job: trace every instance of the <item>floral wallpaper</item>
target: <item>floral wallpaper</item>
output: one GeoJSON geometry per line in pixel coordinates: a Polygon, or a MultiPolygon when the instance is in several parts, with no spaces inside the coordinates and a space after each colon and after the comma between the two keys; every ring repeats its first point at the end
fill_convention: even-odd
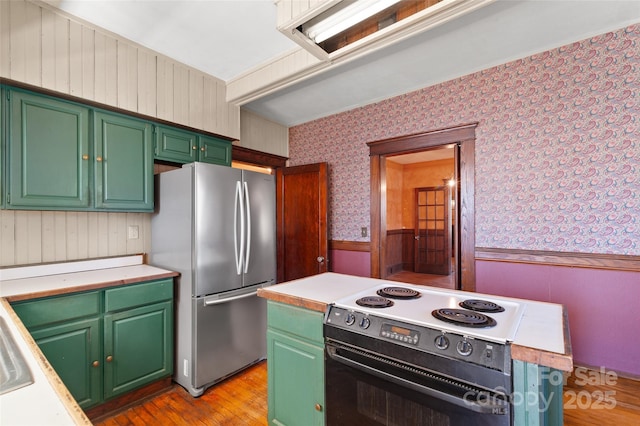
{"type": "Polygon", "coordinates": [[[360,236],[360,227],[370,225],[368,142],[478,121],[476,148],[476,247],[489,247],[574,252],[640,255],[640,28],[639,24],[389,99],[290,128],[290,164],[295,165],[327,161],[330,169],[330,240],[368,241],[360,236]]]}

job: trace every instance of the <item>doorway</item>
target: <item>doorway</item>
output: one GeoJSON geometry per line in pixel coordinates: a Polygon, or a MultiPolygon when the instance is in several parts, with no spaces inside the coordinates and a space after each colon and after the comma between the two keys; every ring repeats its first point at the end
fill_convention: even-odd
{"type": "Polygon", "coordinates": [[[451,144],[445,147],[438,147],[416,153],[389,156],[385,157],[386,183],[386,227],[387,239],[385,247],[387,280],[434,286],[449,289],[456,289],[457,285],[455,264],[456,260],[455,239],[457,223],[454,198],[456,191],[456,159],[457,145],[451,144]]]}
{"type": "Polygon", "coordinates": [[[377,278],[387,278],[391,272],[387,267],[387,198],[387,158],[403,154],[412,154],[442,148],[453,148],[455,153],[455,168],[454,179],[456,183],[452,198],[455,208],[453,217],[456,225],[453,231],[453,279],[455,288],[475,292],[475,251],[474,190],[475,138],[475,129],[478,123],[473,123],[455,127],[369,143],[371,175],[371,276],[377,278]]]}

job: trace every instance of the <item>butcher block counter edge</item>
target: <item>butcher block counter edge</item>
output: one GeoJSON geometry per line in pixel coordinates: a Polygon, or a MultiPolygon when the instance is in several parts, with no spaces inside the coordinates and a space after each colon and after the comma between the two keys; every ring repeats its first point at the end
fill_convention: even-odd
{"type": "Polygon", "coordinates": [[[573,372],[573,360],[567,309],[564,305],[562,315],[563,321],[564,354],[529,347],[516,344],[512,344],[511,349],[512,358],[518,360],[545,366],[555,368],[562,371],[569,372],[573,372]]]}
{"type": "Polygon", "coordinates": [[[313,311],[324,312],[326,311],[328,304],[326,303],[317,301],[295,296],[288,295],[271,291],[267,288],[262,288],[257,290],[257,295],[259,296],[273,301],[291,305],[308,309],[313,311]]]}
{"type": "MultiPolygon", "coordinates": [[[[347,296],[373,286],[380,284],[380,280],[372,278],[349,276],[333,273],[325,273],[317,276],[287,282],[264,288],[258,290],[258,296],[277,302],[288,304],[320,312],[325,312],[329,304],[339,298],[347,296]],[[343,284],[350,280],[353,285],[343,286],[340,291],[334,288],[328,288],[328,294],[316,288],[314,292],[308,288],[308,285],[319,284],[318,280],[335,283],[337,281],[343,284]]],[[[513,359],[536,364],[568,372],[573,371],[573,360],[569,329],[568,317],[566,307],[562,306],[562,329],[564,344],[564,353],[555,352],[539,348],[532,347],[511,343],[511,354],[513,359]]],[[[544,302],[523,301],[530,304],[544,304],[544,302]]]]}

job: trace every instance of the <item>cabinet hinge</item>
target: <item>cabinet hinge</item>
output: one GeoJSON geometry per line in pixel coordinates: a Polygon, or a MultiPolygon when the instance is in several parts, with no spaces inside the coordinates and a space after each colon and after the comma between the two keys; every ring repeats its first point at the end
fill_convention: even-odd
{"type": "Polygon", "coordinates": [[[10,193],[8,193],[6,198],[8,199],[6,200],[9,205],[11,201],[11,197],[10,193]]]}

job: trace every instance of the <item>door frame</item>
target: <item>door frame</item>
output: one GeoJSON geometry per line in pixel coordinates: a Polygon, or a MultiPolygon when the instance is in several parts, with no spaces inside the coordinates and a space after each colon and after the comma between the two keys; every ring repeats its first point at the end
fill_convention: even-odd
{"type": "Polygon", "coordinates": [[[456,274],[457,288],[467,291],[475,291],[475,210],[474,203],[475,150],[476,128],[479,124],[475,122],[453,127],[366,143],[370,151],[370,201],[371,241],[370,245],[371,263],[371,278],[386,278],[385,261],[386,233],[386,156],[391,155],[408,154],[455,144],[460,148],[456,166],[456,179],[458,183],[456,205],[456,231],[457,251],[456,274]]]}

